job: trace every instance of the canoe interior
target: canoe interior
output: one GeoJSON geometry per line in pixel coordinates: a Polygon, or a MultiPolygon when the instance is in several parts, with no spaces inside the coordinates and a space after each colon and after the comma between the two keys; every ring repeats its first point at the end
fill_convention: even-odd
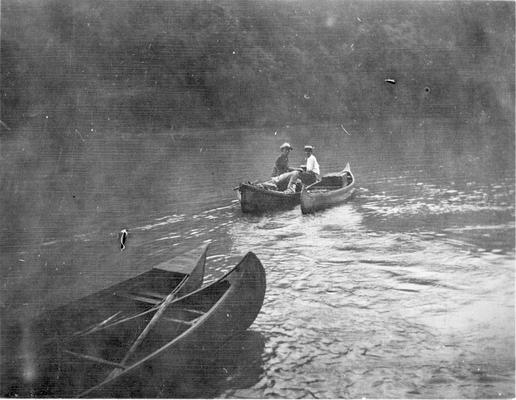
{"type": "Polygon", "coordinates": [[[342,173],[336,174],[329,174],[322,177],[320,181],[310,186],[308,190],[309,193],[327,192],[335,190],[340,189],[349,185],[353,182],[353,178],[351,174],[347,171],[342,173]]]}
{"type": "Polygon", "coordinates": [[[208,245],[162,263],[134,277],[95,293],[45,313],[36,318],[32,323],[31,330],[35,331],[46,340],[55,340],[86,331],[104,321],[112,323],[152,308],[159,304],[169,294],[187,277],[186,283],[176,295],[181,296],[197,289],[201,286],[204,276],[206,256],[208,245]]]}
{"type": "MultiPolygon", "coordinates": [[[[147,354],[158,349],[183,332],[190,328],[191,324],[210,310],[213,306],[226,292],[230,286],[229,281],[222,281],[210,286],[206,289],[182,300],[173,303],[168,307],[160,320],[158,327],[150,333],[148,340],[144,341],[134,358],[136,359],[143,354],[147,354]]],[[[114,362],[119,362],[142,330],[150,320],[154,314],[149,313],[123,324],[123,330],[120,325],[98,331],[89,335],[80,337],[68,343],[67,348],[72,351],[83,353],[95,348],[95,355],[114,362]]],[[[140,302],[135,299],[134,303],[138,306],[140,302]]]]}
{"type": "Polygon", "coordinates": [[[151,308],[162,301],[181,281],[186,276],[184,274],[157,269],[152,269],[140,275],[69,304],[50,311],[39,317],[33,324],[33,329],[39,333],[43,333],[46,338],[54,338],[65,337],[78,332],[107,319],[118,313],[113,319],[113,322],[117,320],[151,308]]]}

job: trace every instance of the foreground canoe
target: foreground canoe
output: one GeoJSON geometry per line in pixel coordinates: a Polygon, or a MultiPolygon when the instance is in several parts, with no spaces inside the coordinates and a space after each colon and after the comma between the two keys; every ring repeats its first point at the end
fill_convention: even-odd
{"type": "MultiPolygon", "coordinates": [[[[97,370],[95,375],[107,378],[91,388],[81,393],[80,397],[105,395],[116,393],[122,395],[127,394],[123,391],[132,381],[134,375],[138,376],[142,366],[153,372],[143,380],[156,382],[170,377],[174,368],[180,373],[188,369],[191,358],[201,358],[204,352],[219,347],[230,338],[244,331],[253,323],[263,304],[266,285],[265,271],[261,263],[254,253],[249,252],[236,267],[215,282],[175,301],[170,305],[150,338],[125,368],[118,368],[118,374],[110,372],[107,376],[105,371],[114,370],[108,366],[101,371],[97,370]]],[[[111,358],[116,360],[119,356],[115,355],[112,348],[107,350],[111,353],[111,358]]]]}
{"type": "Polygon", "coordinates": [[[200,288],[204,277],[206,256],[208,245],[162,263],[137,276],[38,316],[33,320],[22,325],[17,324],[10,327],[2,327],[3,340],[8,338],[13,342],[13,350],[18,348],[13,357],[2,357],[2,396],[19,396],[68,397],[78,394],[78,389],[82,384],[90,368],[97,368],[115,365],[104,356],[109,351],[118,352],[125,346],[124,337],[128,344],[147,318],[155,313],[159,304],[171,293],[178,298],[194,291],[200,288]],[[105,348],[99,347],[98,337],[103,337],[105,341],[105,348]],[[21,338],[19,346],[14,345],[21,338]]]}
{"type": "Polygon", "coordinates": [[[300,203],[300,191],[293,193],[287,193],[280,191],[268,189],[249,183],[241,183],[238,188],[237,195],[241,205],[242,212],[247,213],[257,213],[266,211],[283,210],[294,208],[296,206],[300,203]]]}
{"type": "MultiPolygon", "coordinates": [[[[152,311],[147,309],[150,298],[140,295],[130,298],[122,296],[132,307],[144,310],[124,320],[112,320],[93,330],[79,335],[63,337],[47,343],[38,354],[38,363],[45,367],[38,382],[38,390],[31,390],[36,396],[83,397],[141,397],[149,393],[141,391],[142,386],[157,388],[171,377],[175,368],[179,372],[188,370],[192,357],[202,358],[203,352],[220,346],[231,337],[247,329],[254,321],[262,306],[265,292],[265,272],[258,258],[252,253],[248,253],[237,266],[214,283],[174,300],[163,310],[163,304],[152,304],[152,311]],[[133,345],[161,310],[161,315],[144,340],[133,350],[133,345]]],[[[57,328],[48,320],[53,330],[57,328]]]]}
{"type": "Polygon", "coordinates": [[[355,188],[355,178],[351,171],[349,162],[342,171],[328,174],[322,177],[321,181],[315,183],[307,187],[303,187],[300,197],[301,210],[303,214],[311,213],[340,204],[348,200],[354,194],[355,188]]]}

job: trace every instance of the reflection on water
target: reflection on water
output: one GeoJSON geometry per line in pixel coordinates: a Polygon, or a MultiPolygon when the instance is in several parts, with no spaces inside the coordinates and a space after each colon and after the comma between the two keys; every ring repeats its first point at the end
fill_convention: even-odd
{"type": "MultiPolygon", "coordinates": [[[[159,396],[215,397],[514,397],[514,157],[494,142],[486,152],[483,132],[466,132],[478,138],[449,146],[450,126],[436,123],[430,139],[426,128],[418,128],[397,138],[371,134],[354,126],[351,137],[329,127],[286,128],[275,136],[273,131],[190,132],[170,140],[166,133],[142,147],[138,141],[125,143],[119,150],[98,143],[90,145],[104,164],[75,170],[74,176],[95,177],[84,191],[82,212],[76,214],[61,192],[53,192],[54,200],[73,221],[58,229],[60,210],[15,233],[26,239],[14,245],[1,243],[6,267],[2,299],[5,311],[27,315],[106,286],[210,240],[206,282],[213,281],[252,249],[266,267],[268,284],[264,307],[247,336],[223,348],[218,358],[192,377],[190,386],[163,388],[159,396]],[[323,173],[340,169],[349,161],[360,187],[354,199],[347,204],[312,215],[302,216],[299,209],[256,216],[241,213],[232,188],[240,181],[267,177],[281,143],[287,140],[298,150],[307,141],[315,144],[323,173]],[[116,236],[122,227],[130,230],[126,251],[120,252],[116,236]],[[126,167],[133,170],[119,182],[111,177],[122,175],[126,167]],[[132,167],[122,161],[132,154],[132,167]]],[[[302,163],[302,155],[291,153],[291,165],[302,163]]],[[[58,185],[67,183],[68,175],[58,178],[58,185]]]]}

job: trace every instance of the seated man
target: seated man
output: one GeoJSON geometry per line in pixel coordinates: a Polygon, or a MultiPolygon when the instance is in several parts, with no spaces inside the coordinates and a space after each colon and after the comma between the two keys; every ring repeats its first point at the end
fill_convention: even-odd
{"type": "Polygon", "coordinates": [[[289,167],[289,163],[288,156],[293,149],[287,141],[280,146],[280,150],[281,154],[277,159],[274,166],[273,170],[272,177],[275,177],[293,171],[293,169],[289,167]]]}
{"type": "Polygon", "coordinates": [[[276,185],[278,190],[282,190],[286,189],[290,177],[295,170],[289,167],[289,163],[288,156],[293,149],[288,142],[286,142],[280,146],[281,155],[277,159],[273,170],[271,182],[276,185]]]}
{"type": "Polygon", "coordinates": [[[316,182],[321,180],[320,173],[320,168],[316,158],[313,154],[313,146],[309,145],[305,145],[304,149],[306,157],[306,162],[305,166],[302,166],[303,171],[301,172],[299,177],[305,185],[309,185],[316,182]]]}
{"type": "Polygon", "coordinates": [[[276,161],[273,169],[272,178],[268,181],[261,183],[260,186],[267,189],[276,190],[282,190],[286,189],[290,178],[297,171],[294,169],[289,167],[289,163],[288,156],[291,150],[293,149],[288,142],[284,142],[280,147],[281,154],[276,161]]]}

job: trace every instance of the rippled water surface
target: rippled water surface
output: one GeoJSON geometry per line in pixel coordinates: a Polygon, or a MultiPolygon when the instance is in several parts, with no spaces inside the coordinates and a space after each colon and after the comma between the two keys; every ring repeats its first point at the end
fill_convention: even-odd
{"type": "MultiPolygon", "coordinates": [[[[36,245],[10,249],[11,267],[5,300],[23,310],[50,307],[122,279],[166,259],[210,240],[211,244],[206,282],[212,281],[237,262],[246,251],[255,251],[267,271],[267,291],[262,311],[248,333],[232,343],[182,395],[206,397],[346,397],[475,398],[515,396],[514,243],[514,156],[501,160],[494,151],[482,152],[480,147],[453,149],[419,131],[412,140],[394,141],[350,128],[351,136],[329,130],[324,134],[306,130],[213,133],[195,132],[174,139],[174,145],[165,149],[145,148],[135,166],[154,171],[158,176],[149,174],[152,184],[139,192],[138,183],[127,178],[127,185],[136,185],[129,195],[118,186],[99,185],[106,192],[94,201],[88,196],[76,227],[67,238],[48,233],[56,227],[40,223],[36,245]],[[323,173],[340,169],[349,161],[360,186],[355,198],[344,205],[305,217],[299,209],[256,216],[242,214],[232,189],[240,181],[268,176],[280,143],[287,139],[298,149],[305,143],[314,143],[323,173]],[[116,233],[124,226],[130,233],[127,250],[121,253],[116,246],[116,233]]],[[[115,152],[115,160],[106,161],[106,170],[122,165],[125,152],[115,152]]],[[[301,164],[301,154],[291,153],[291,164],[301,164]]],[[[432,134],[446,136],[447,126],[432,134]]],[[[94,153],[102,159],[100,144],[94,153]]],[[[165,392],[167,398],[179,393],[165,392]]]]}

